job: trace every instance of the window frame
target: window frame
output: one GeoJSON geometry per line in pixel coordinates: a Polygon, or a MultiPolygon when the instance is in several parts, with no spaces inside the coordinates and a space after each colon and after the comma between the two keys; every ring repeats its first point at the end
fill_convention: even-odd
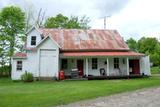
{"type": "Polygon", "coordinates": [[[97,70],[98,68],[98,59],[96,58],[92,58],[92,70],[97,70]]]}
{"type": "Polygon", "coordinates": [[[35,46],[36,45],[36,41],[37,37],[35,36],[31,36],[31,46],[35,46]],[[34,38],[36,39],[33,39],[34,38]]]}
{"type": "Polygon", "coordinates": [[[114,58],[114,69],[119,69],[119,58],[114,58]]]}
{"type": "Polygon", "coordinates": [[[23,61],[18,60],[16,64],[16,70],[18,71],[22,71],[23,67],[23,61]]]}

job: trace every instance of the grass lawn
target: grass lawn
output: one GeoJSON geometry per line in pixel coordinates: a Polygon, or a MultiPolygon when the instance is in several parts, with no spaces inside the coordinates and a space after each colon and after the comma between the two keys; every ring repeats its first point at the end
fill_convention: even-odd
{"type": "Polygon", "coordinates": [[[51,107],[62,104],[65,104],[82,100],[99,97],[100,96],[105,96],[117,93],[135,90],[138,89],[152,87],[160,86],[160,77],[151,77],[149,78],[134,79],[112,80],[102,80],[82,81],[63,81],[59,82],[49,81],[40,81],[31,83],[15,82],[11,81],[10,79],[4,78],[0,79],[0,107],[51,107]]]}

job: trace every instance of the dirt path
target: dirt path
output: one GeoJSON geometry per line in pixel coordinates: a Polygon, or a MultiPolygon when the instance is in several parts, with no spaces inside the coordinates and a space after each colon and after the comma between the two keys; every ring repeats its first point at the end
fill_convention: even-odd
{"type": "Polygon", "coordinates": [[[106,97],[102,97],[91,100],[81,101],[82,102],[73,103],[68,105],[62,106],[60,107],[160,107],[160,87],[156,88],[154,88],[138,90],[133,92],[130,92],[119,94],[114,95],[106,97]]]}

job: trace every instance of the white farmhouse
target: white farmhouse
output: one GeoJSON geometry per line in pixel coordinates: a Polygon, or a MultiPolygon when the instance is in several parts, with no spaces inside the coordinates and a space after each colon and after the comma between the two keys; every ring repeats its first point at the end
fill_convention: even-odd
{"type": "Polygon", "coordinates": [[[150,75],[150,68],[149,57],[143,54],[130,51],[130,50],[119,33],[115,30],[101,30],[91,29],[87,30],[75,29],[54,29],[38,28],[34,27],[26,33],[27,39],[25,46],[25,53],[17,53],[13,56],[12,61],[12,72],[11,76],[13,80],[18,80],[25,71],[33,73],[34,77],[39,78],[51,78],[59,76],[59,71],[62,70],[65,72],[65,78],[72,78],[76,76],[79,77],[107,77],[105,78],[112,77],[120,76],[145,75],[150,75]]]}

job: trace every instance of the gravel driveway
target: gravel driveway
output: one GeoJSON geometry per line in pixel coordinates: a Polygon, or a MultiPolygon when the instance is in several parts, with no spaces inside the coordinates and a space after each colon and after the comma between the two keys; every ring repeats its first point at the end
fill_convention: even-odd
{"type": "Polygon", "coordinates": [[[75,103],[69,104],[70,105],[60,106],[63,107],[160,107],[160,87],[156,87],[158,88],[143,89],[131,92],[130,92],[119,94],[114,95],[106,97],[100,97],[95,99],[83,101],[75,103]]]}

